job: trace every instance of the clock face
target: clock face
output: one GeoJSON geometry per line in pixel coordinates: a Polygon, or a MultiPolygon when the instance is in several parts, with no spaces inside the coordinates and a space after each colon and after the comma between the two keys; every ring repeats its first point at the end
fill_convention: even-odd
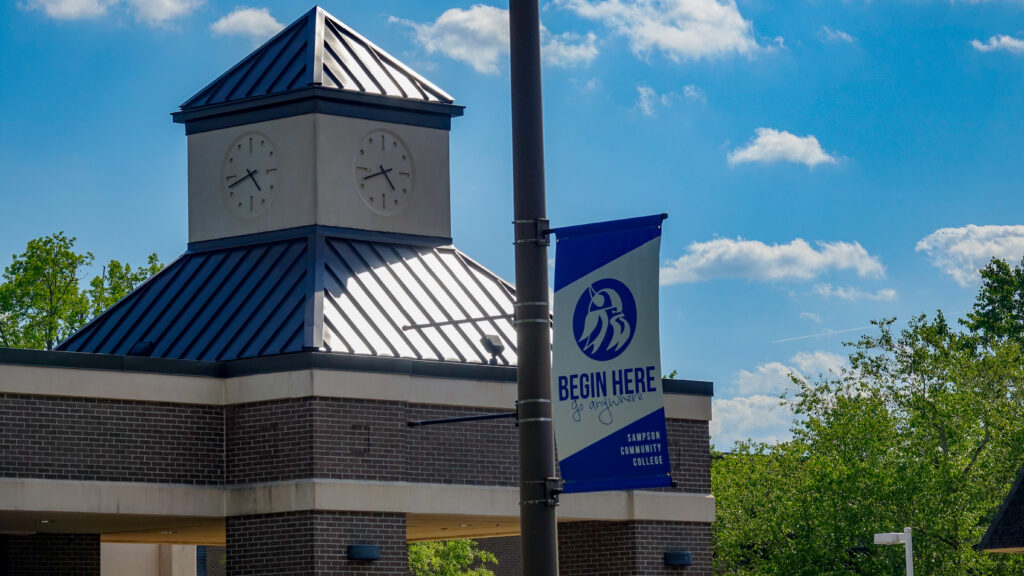
{"type": "Polygon", "coordinates": [[[270,205],[277,192],[278,172],[278,159],[272,142],[264,135],[253,132],[238,137],[231,145],[226,154],[222,171],[221,189],[226,208],[236,216],[243,218],[253,218],[264,212],[270,205]]]}
{"type": "Polygon", "coordinates": [[[365,135],[357,145],[353,164],[356,189],[365,204],[375,212],[384,215],[393,215],[404,209],[413,193],[414,171],[412,157],[407,147],[395,134],[384,130],[374,130],[365,135]]]}

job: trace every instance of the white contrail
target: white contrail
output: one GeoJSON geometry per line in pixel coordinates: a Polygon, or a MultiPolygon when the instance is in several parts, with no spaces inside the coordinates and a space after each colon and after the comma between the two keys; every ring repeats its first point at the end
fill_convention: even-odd
{"type": "Polygon", "coordinates": [[[822,337],[857,331],[872,328],[869,324],[868,326],[864,326],[840,330],[827,330],[823,332],[807,335],[788,338],[771,341],[772,344],[783,343],[807,339],[822,337]]]}

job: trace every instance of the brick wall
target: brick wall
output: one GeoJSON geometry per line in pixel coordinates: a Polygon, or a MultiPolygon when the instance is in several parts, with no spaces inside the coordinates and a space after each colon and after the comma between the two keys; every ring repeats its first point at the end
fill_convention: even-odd
{"type": "Polygon", "coordinates": [[[5,394],[0,394],[0,476],[74,480],[126,481],[197,484],[218,484],[223,482],[223,415],[219,407],[176,404],[5,394]]]}
{"type": "Polygon", "coordinates": [[[709,425],[707,421],[667,419],[667,432],[673,481],[677,483],[682,492],[707,494],[711,493],[711,459],[709,439],[709,425]]]}
{"type": "MultiPolygon", "coordinates": [[[[440,425],[408,429],[408,481],[462,484],[511,486],[518,485],[518,432],[513,418],[440,425]]],[[[511,411],[417,405],[409,411],[409,420],[434,419],[511,411]]]]}
{"type": "Polygon", "coordinates": [[[227,484],[271,481],[313,477],[313,399],[292,399],[229,406],[225,408],[226,450],[226,480],[227,484]]]}
{"type": "Polygon", "coordinates": [[[486,566],[494,572],[495,576],[521,576],[521,552],[519,535],[509,537],[488,538],[476,540],[480,549],[486,550],[494,554],[498,561],[498,566],[490,564],[486,566]]]}
{"type": "Polygon", "coordinates": [[[95,534],[38,534],[29,536],[14,536],[0,535],[0,574],[15,576],[100,576],[100,537],[95,534]]]}
{"type": "Polygon", "coordinates": [[[618,576],[626,574],[636,576],[711,576],[711,524],[680,522],[657,522],[647,521],[625,522],[588,522],[559,523],[559,576],[618,576]],[[662,556],[668,550],[687,550],[693,554],[693,564],[688,567],[666,567],[662,556]]]}
{"type": "Polygon", "coordinates": [[[659,575],[712,575],[712,537],[711,524],[654,521],[630,522],[634,539],[638,545],[637,567],[636,576],[659,575]],[[685,568],[664,566],[663,553],[669,550],[686,550],[692,553],[693,565],[685,568]]]}
{"type": "MultiPolygon", "coordinates": [[[[407,421],[496,413],[502,410],[331,398],[300,398],[221,407],[6,394],[0,394],[0,477],[205,484],[262,482],[315,477],[323,478],[511,486],[517,485],[517,431],[511,419],[408,428],[407,421]]],[[[710,493],[710,460],[707,421],[668,420],[668,435],[674,479],[682,492],[710,493]]]]}
{"type": "Polygon", "coordinates": [[[227,572],[228,576],[275,575],[316,575],[339,574],[405,576],[407,572],[407,554],[405,516],[400,514],[308,511],[278,514],[255,515],[227,518],[226,533],[228,549],[227,572]],[[373,562],[355,561],[347,559],[347,547],[352,544],[372,544],[380,546],[380,559],[373,562]]]}
{"type": "Polygon", "coordinates": [[[228,483],[244,483],[314,477],[323,478],[513,486],[518,483],[516,454],[517,432],[512,419],[408,428],[407,421],[503,412],[499,410],[421,405],[393,402],[318,397],[264,402],[230,406],[226,410],[228,483]]]}
{"type": "MultiPolygon", "coordinates": [[[[320,478],[511,486],[518,485],[518,432],[511,419],[506,419],[409,428],[405,422],[503,412],[499,410],[335,398],[302,398],[229,406],[226,412],[228,458],[227,463],[227,483],[245,483],[316,477],[320,478]]],[[[674,479],[681,485],[675,490],[696,493],[710,493],[710,459],[707,421],[668,420],[668,439],[674,479]]]]}

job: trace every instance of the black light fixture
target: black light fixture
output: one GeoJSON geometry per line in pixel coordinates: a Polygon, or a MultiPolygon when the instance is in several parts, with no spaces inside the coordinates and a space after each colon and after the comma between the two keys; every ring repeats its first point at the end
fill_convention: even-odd
{"type": "Polygon", "coordinates": [[[356,544],[347,546],[347,556],[349,560],[370,562],[379,560],[380,556],[380,551],[379,546],[375,545],[361,544],[356,544]]]}
{"type": "Polygon", "coordinates": [[[676,567],[692,566],[692,553],[689,551],[673,550],[675,551],[666,551],[664,554],[664,562],[665,566],[676,567]]]}

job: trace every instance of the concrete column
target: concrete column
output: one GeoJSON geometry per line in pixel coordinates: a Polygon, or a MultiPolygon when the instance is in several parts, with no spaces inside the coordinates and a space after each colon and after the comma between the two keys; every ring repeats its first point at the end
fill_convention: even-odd
{"type": "Polygon", "coordinates": [[[159,546],[159,576],[194,576],[197,572],[196,551],[196,547],[191,545],[171,545],[163,544],[159,546]]]}
{"type": "Polygon", "coordinates": [[[404,514],[349,512],[304,511],[296,512],[230,517],[226,522],[227,556],[227,576],[345,574],[406,576],[408,567],[405,518],[404,514]],[[380,558],[375,561],[356,561],[348,557],[348,546],[357,544],[368,544],[379,546],[380,558]]]}

